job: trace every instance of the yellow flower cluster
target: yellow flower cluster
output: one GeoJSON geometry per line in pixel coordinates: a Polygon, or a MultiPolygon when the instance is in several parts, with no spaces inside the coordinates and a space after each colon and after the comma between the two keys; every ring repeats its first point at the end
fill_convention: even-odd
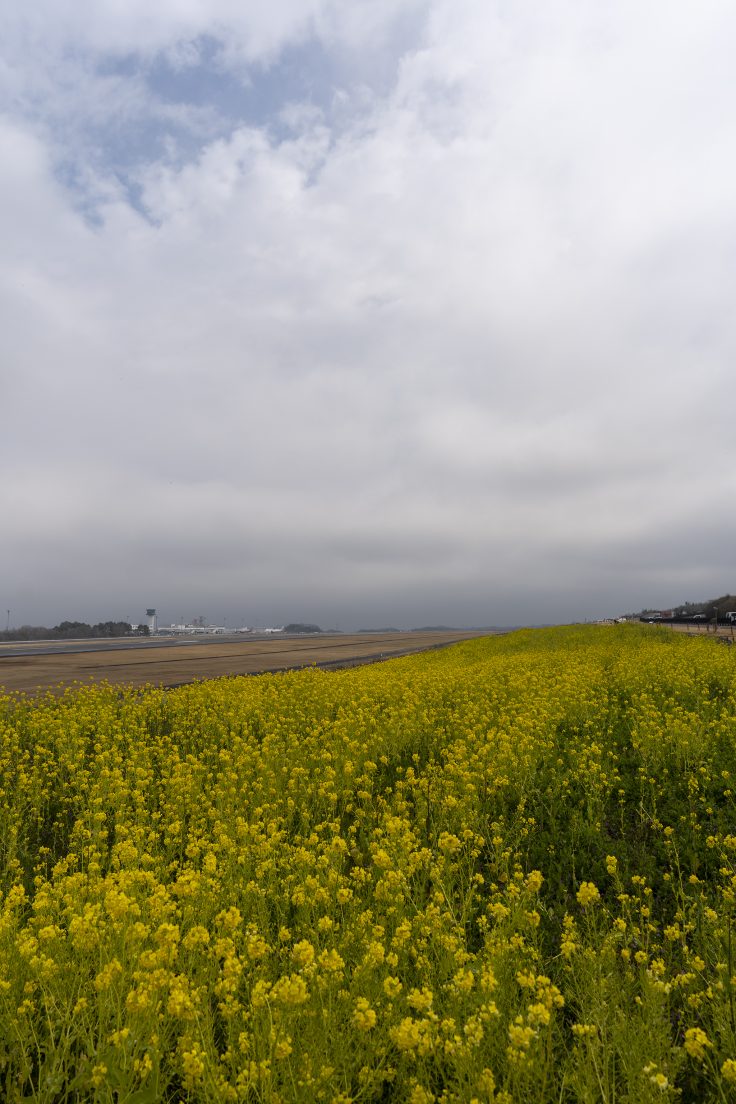
{"type": "Polygon", "coordinates": [[[578,901],[583,908],[590,906],[600,900],[600,894],[596,885],[590,882],[584,881],[579,888],[576,896],[578,901]]]}
{"type": "Polygon", "coordinates": [[[736,1081],[733,1029],[736,971],[729,959],[736,902],[735,790],[736,650],[629,626],[525,631],[370,667],[328,674],[317,670],[201,683],[171,691],[88,687],[45,698],[0,697],[0,1076],[9,1100],[111,1099],[318,1104],[386,1099],[442,1104],[599,1099],[601,1082],[619,1099],[731,1099],[736,1081]]]}

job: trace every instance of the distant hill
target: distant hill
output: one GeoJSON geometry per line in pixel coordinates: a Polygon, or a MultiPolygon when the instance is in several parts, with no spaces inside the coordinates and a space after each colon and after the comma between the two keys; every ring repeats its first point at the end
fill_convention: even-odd
{"type": "Polygon", "coordinates": [[[322,629],[318,625],[306,623],[289,623],[284,628],[282,632],[294,634],[312,634],[321,633],[322,629]]]}

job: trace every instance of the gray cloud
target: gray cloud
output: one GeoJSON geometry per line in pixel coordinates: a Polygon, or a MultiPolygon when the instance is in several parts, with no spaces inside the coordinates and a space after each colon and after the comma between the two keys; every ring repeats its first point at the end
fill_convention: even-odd
{"type": "Polygon", "coordinates": [[[686,4],[587,9],[559,0],[545,8],[431,0],[421,4],[276,4],[257,14],[225,0],[201,5],[10,6],[3,17],[0,213],[0,393],[4,415],[0,600],[22,621],[137,615],[152,602],[168,616],[197,612],[359,624],[524,622],[586,617],[732,590],[735,320],[731,309],[736,161],[729,133],[736,97],[729,71],[736,17],[726,2],[707,2],[694,26],[686,4]]]}

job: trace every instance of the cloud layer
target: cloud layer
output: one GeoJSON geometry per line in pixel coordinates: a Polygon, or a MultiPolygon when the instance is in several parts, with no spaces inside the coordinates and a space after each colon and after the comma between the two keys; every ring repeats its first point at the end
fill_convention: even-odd
{"type": "Polygon", "coordinates": [[[706,1],[694,22],[689,5],[621,3],[609,10],[558,0],[548,5],[473,2],[275,3],[267,6],[171,1],[159,4],[10,4],[2,17],[0,149],[0,384],[3,408],[0,569],[14,622],[138,615],[150,603],[171,617],[205,610],[212,619],[308,619],[340,624],[505,623],[582,618],[733,590],[736,317],[730,304],[736,240],[733,53],[736,13],[726,2],[706,1]]]}

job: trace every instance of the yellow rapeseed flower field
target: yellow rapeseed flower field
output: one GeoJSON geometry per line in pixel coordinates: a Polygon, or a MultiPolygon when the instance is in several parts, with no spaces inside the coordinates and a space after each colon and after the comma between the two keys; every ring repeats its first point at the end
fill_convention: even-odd
{"type": "Polygon", "coordinates": [[[204,682],[171,691],[92,687],[41,700],[0,697],[0,1100],[55,1104],[70,1102],[421,1102],[446,1103],[736,1101],[736,650],[655,630],[626,626],[525,631],[343,673],[304,672],[204,682]]]}

